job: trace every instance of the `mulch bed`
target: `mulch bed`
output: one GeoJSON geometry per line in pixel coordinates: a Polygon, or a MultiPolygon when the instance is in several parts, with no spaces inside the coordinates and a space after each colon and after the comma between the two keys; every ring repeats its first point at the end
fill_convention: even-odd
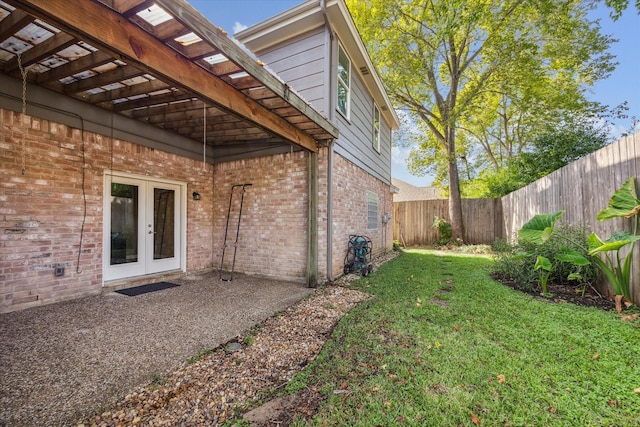
{"type": "Polygon", "coordinates": [[[581,306],[594,307],[609,311],[616,311],[615,303],[612,299],[602,295],[589,286],[586,287],[585,292],[583,297],[581,287],[552,283],[547,284],[547,292],[553,295],[548,299],[541,295],[541,290],[535,287],[525,286],[515,282],[507,280],[502,280],[498,278],[493,278],[497,281],[505,285],[521,292],[529,294],[545,301],[557,303],[565,302],[581,306]]]}

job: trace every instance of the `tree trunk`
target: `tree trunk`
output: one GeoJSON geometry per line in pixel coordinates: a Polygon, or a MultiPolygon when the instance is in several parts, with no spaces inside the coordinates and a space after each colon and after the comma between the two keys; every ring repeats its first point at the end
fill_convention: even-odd
{"type": "Polygon", "coordinates": [[[451,128],[447,131],[448,161],[449,198],[449,214],[452,230],[452,242],[457,239],[464,240],[464,228],[462,212],[462,206],[456,155],[455,138],[455,129],[451,128]]]}

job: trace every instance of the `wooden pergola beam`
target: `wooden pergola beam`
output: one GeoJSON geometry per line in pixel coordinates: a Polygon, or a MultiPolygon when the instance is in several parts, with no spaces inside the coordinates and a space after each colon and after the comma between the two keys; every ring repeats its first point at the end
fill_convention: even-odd
{"type": "Polygon", "coordinates": [[[281,97],[319,125],[330,134],[337,138],[338,134],[337,128],[323,116],[315,110],[304,100],[295,93],[290,91],[290,87],[268,71],[243,50],[238,48],[232,40],[227,37],[225,33],[216,27],[212,27],[205,17],[184,0],[155,0],[156,4],[160,6],[177,20],[193,29],[194,33],[203,40],[218,48],[224,55],[281,97]]]}
{"type": "MultiPolygon", "coordinates": [[[[29,13],[37,16],[64,31],[88,42],[93,45],[122,57],[130,64],[152,75],[157,75],[179,87],[194,93],[208,103],[218,105],[232,113],[309,151],[318,152],[318,144],[313,138],[284,119],[175,51],[116,12],[107,7],[89,0],[76,0],[70,8],[67,0],[10,0],[15,4],[29,13]]],[[[230,53],[220,50],[228,57],[230,53]]],[[[177,1],[181,6],[187,3],[177,1]]],[[[241,50],[235,45],[233,49],[241,50]]]]}

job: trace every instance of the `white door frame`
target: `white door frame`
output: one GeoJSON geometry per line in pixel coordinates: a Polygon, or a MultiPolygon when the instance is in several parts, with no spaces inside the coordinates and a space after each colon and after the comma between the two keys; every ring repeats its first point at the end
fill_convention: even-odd
{"type": "Polygon", "coordinates": [[[186,183],[165,179],[119,172],[105,171],[103,190],[103,275],[102,286],[109,282],[147,275],[179,270],[186,272],[186,183]],[[142,258],[138,262],[128,263],[111,266],[111,185],[113,181],[128,184],[139,185],[139,208],[143,212],[139,212],[138,241],[143,247],[138,251],[142,258]],[[168,188],[176,191],[176,213],[175,236],[177,259],[165,260],[154,260],[152,255],[153,249],[149,249],[148,238],[147,234],[154,231],[148,229],[147,218],[147,210],[153,211],[153,187],[168,188]]]}

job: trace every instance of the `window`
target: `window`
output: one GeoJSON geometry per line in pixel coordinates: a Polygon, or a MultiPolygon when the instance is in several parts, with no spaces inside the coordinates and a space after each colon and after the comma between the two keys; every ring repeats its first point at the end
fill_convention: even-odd
{"type": "Polygon", "coordinates": [[[339,53],[338,64],[337,99],[337,109],[345,118],[349,119],[350,109],[350,74],[351,62],[341,46],[339,44],[338,49],[339,53]]]}
{"type": "Polygon", "coordinates": [[[373,126],[373,147],[379,154],[380,150],[380,112],[377,106],[374,103],[373,126]]]}
{"type": "Polygon", "coordinates": [[[371,192],[367,192],[367,229],[372,230],[377,229],[378,221],[377,222],[378,216],[378,194],[371,192]]]}

